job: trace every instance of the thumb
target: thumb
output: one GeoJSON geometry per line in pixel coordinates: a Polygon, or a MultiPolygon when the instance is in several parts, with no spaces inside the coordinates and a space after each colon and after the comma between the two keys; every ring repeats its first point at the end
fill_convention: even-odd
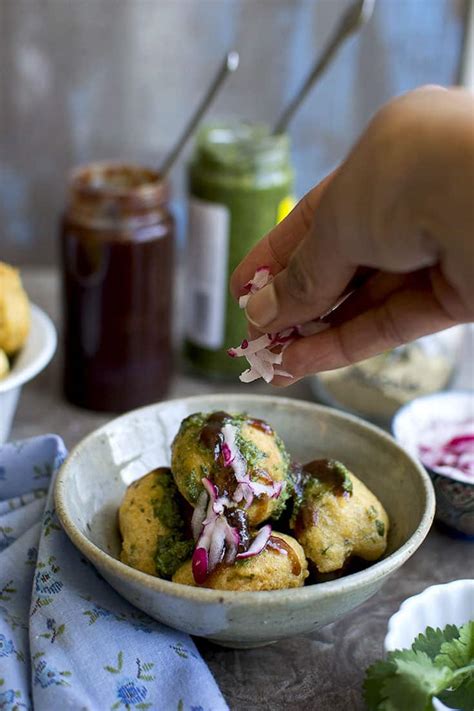
{"type": "Polygon", "coordinates": [[[246,311],[247,317],[251,324],[261,331],[275,332],[294,325],[301,324],[321,316],[332,308],[349,283],[355,272],[355,266],[349,262],[344,255],[340,254],[335,241],[325,236],[324,231],[317,232],[316,228],[312,227],[294,252],[286,268],[277,274],[271,283],[250,297],[246,311]]]}

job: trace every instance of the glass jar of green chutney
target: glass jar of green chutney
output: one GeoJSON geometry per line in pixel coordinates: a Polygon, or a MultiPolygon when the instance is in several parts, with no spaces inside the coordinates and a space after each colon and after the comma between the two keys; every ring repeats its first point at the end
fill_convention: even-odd
{"type": "Polygon", "coordinates": [[[187,300],[188,306],[185,351],[187,360],[199,371],[211,376],[232,377],[242,371],[242,363],[227,356],[227,349],[240,343],[246,334],[246,317],[229,293],[229,279],[232,272],[253,246],[293,208],[293,170],[291,165],[289,139],[286,134],[272,135],[268,126],[238,122],[215,124],[203,127],[198,134],[194,154],[189,167],[189,216],[187,258],[187,300]]]}

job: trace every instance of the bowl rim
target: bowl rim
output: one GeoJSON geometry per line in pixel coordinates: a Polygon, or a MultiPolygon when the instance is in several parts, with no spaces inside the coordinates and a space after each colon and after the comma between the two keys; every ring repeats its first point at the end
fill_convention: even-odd
{"type": "Polygon", "coordinates": [[[54,487],[54,500],[59,519],[66,533],[76,547],[93,563],[106,568],[115,575],[159,593],[204,604],[211,603],[250,605],[262,605],[285,603],[289,595],[301,604],[323,597],[329,597],[338,593],[355,591],[367,583],[374,583],[380,578],[385,578],[401,566],[419,547],[429,532],[435,514],[435,496],[431,480],[421,464],[400,446],[390,434],[356,416],[341,412],[336,409],[306,401],[285,397],[255,394],[218,393],[176,398],[149,405],[125,413],[93,431],[73,447],[58,473],[54,487]],[[135,414],[142,414],[166,403],[178,402],[188,404],[208,398],[218,405],[227,403],[230,397],[234,401],[247,402],[251,399],[263,403],[272,403],[287,407],[296,407],[313,412],[327,412],[338,418],[354,423],[361,429],[369,430],[398,450],[400,454],[410,461],[421,480],[426,503],[424,511],[415,531],[402,546],[386,557],[363,570],[335,580],[296,588],[267,591],[230,591],[190,586],[158,578],[135,569],[123,563],[90,541],[79,529],[69,515],[65,497],[65,490],[71,466],[91,439],[103,434],[108,427],[135,414]]]}
{"type": "Polygon", "coordinates": [[[56,330],[51,319],[43,310],[33,303],[30,303],[31,323],[30,331],[34,326],[42,334],[42,343],[40,349],[21,367],[14,366],[10,373],[5,377],[0,380],[0,394],[11,390],[20,386],[34,378],[39,372],[45,368],[52,358],[55,352],[57,344],[57,335],[56,330]]]}
{"type": "MultiPolygon", "coordinates": [[[[474,595],[474,579],[456,579],[443,583],[439,583],[429,586],[423,590],[407,598],[401,603],[399,608],[389,619],[387,625],[387,631],[384,640],[384,649],[385,653],[398,649],[392,641],[396,628],[402,624],[408,611],[414,606],[415,607],[425,599],[439,592],[444,595],[457,594],[458,590],[466,588],[471,588],[474,595]]],[[[413,638],[414,641],[416,635],[413,638]]]]}
{"type": "MultiPolygon", "coordinates": [[[[391,422],[390,430],[394,438],[401,447],[404,448],[404,444],[397,431],[400,422],[412,408],[416,406],[420,402],[436,399],[442,400],[448,397],[453,397],[470,398],[474,401],[474,389],[465,388],[448,389],[420,396],[400,407],[394,415],[391,422]]],[[[474,487],[474,481],[468,481],[464,478],[459,478],[454,475],[449,476],[435,469],[424,464],[418,458],[418,460],[431,477],[438,477],[450,481],[454,481],[468,488],[474,487]]]]}
{"type": "Polygon", "coordinates": [[[391,423],[391,431],[395,439],[399,441],[395,433],[396,421],[401,417],[405,416],[406,412],[413,407],[419,402],[435,399],[443,399],[447,397],[468,396],[472,398],[474,397],[474,389],[464,388],[455,388],[451,389],[447,389],[438,391],[437,392],[419,396],[401,406],[393,415],[391,423]]]}

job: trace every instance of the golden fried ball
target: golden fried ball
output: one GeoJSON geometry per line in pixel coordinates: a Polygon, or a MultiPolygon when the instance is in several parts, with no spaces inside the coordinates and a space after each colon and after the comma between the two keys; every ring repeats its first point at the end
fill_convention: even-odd
{"type": "Polygon", "coordinates": [[[311,478],[304,491],[303,501],[292,525],[297,539],[302,545],[307,558],[315,564],[319,572],[326,573],[340,570],[351,556],[356,556],[368,561],[374,561],[381,557],[386,550],[389,519],[382,505],[375,495],[354,475],[338,462],[331,460],[319,460],[305,466],[311,469],[316,478],[311,478]],[[337,484],[338,471],[341,476],[337,484]]]}
{"type": "MultiPolygon", "coordinates": [[[[235,477],[230,469],[226,469],[215,459],[213,437],[203,437],[202,433],[206,430],[210,416],[217,423],[216,434],[219,430],[219,416],[225,416],[225,422],[230,422],[239,429],[239,448],[246,460],[251,480],[267,484],[274,482],[286,482],[288,467],[288,456],[281,440],[275,432],[266,424],[243,415],[226,415],[226,413],[196,413],[183,421],[172,445],[172,455],[171,468],[180,493],[191,505],[195,506],[203,487],[201,481],[203,477],[208,477],[218,487],[221,494],[225,490],[231,494],[236,485],[235,477]]],[[[256,497],[247,511],[249,524],[255,527],[280,510],[286,497],[285,490],[280,498],[272,498],[265,494],[256,497]]]]}
{"type": "Polygon", "coordinates": [[[152,471],[128,487],[119,510],[119,526],[123,541],[120,559],[126,564],[143,572],[161,577],[170,577],[176,569],[190,554],[193,548],[193,541],[186,540],[182,512],[176,499],[177,492],[171,472],[168,468],[160,468],[152,471]]]}
{"type": "MultiPolygon", "coordinates": [[[[273,532],[269,542],[264,550],[258,555],[245,559],[238,560],[232,565],[221,564],[207,579],[202,587],[222,590],[245,591],[254,591],[271,590],[302,587],[308,574],[307,563],[302,547],[295,539],[282,533],[273,532]]],[[[175,582],[187,585],[196,586],[192,572],[192,563],[189,559],[177,570],[172,579],[175,582]]]]}
{"type": "Polygon", "coordinates": [[[18,270],[0,261],[0,348],[8,355],[12,355],[22,348],[28,336],[30,325],[30,307],[28,297],[22,286],[18,270]]]}
{"type": "Polygon", "coordinates": [[[8,374],[10,369],[9,362],[9,361],[5,352],[1,349],[0,350],[0,379],[4,378],[8,374]]]}

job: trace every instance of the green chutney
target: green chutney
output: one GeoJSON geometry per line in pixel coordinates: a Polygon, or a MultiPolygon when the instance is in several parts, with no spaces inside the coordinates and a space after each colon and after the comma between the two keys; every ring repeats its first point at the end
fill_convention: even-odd
{"type": "Polygon", "coordinates": [[[185,356],[194,368],[208,376],[235,377],[246,367],[240,359],[232,359],[227,354],[227,349],[240,344],[247,332],[246,317],[229,293],[229,278],[233,271],[253,246],[293,208],[293,172],[290,160],[289,140],[287,134],[271,135],[269,127],[261,124],[233,123],[222,123],[205,126],[198,133],[194,153],[189,168],[189,219],[187,257],[187,269],[188,311],[185,356]]]}

